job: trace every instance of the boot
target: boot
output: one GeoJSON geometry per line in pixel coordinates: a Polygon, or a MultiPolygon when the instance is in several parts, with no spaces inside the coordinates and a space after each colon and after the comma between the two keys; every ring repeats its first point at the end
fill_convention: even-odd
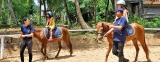
{"type": "Polygon", "coordinates": [[[32,54],[29,54],[29,62],[32,62],[32,54]]]}
{"type": "Polygon", "coordinates": [[[20,55],[21,59],[21,62],[24,62],[24,55],[22,55],[24,54],[20,55]]]}
{"type": "Polygon", "coordinates": [[[124,58],[123,61],[124,62],[129,62],[129,59],[124,58]]]}
{"type": "Polygon", "coordinates": [[[124,56],[120,56],[119,58],[119,62],[123,62],[124,56]]]}

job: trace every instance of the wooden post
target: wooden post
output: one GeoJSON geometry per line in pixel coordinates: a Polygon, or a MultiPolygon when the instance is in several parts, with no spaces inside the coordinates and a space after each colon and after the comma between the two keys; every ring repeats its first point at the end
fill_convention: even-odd
{"type": "Polygon", "coordinates": [[[142,17],[143,17],[144,12],[143,5],[143,1],[141,0],[139,4],[139,16],[142,17]]]}
{"type": "Polygon", "coordinates": [[[0,59],[3,59],[4,47],[4,37],[1,37],[1,58],[0,59]]]}

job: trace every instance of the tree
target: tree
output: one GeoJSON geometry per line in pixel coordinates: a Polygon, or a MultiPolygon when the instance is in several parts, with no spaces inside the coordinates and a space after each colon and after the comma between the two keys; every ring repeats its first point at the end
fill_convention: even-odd
{"type": "Polygon", "coordinates": [[[109,0],[107,0],[107,3],[105,13],[105,21],[109,20],[108,19],[107,14],[108,12],[109,0]]]}
{"type": "Polygon", "coordinates": [[[41,20],[41,8],[42,2],[43,1],[39,0],[39,7],[40,19],[38,20],[41,20]]]}
{"type": "Polygon", "coordinates": [[[96,12],[97,14],[96,9],[97,1],[99,0],[94,0],[94,21],[96,21],[96,12]]]}
{"type": "Polygon", "coordinates": [[[78,20],[82,28],[83,29],[87,29],[92,28],[88,26],[85,22],[82,16],[82,14],[80,10],[79,1],[77,0],[75,0],[75,3],[77,15],[79,20],[78,20]]]}
{"type": "Polygon", "coordinates": [[[63,0],[64,4],[64,6],[67,16],[68,23],[69,27],[71,24],[70,20],[71,20],[69,15],[68,8],[66,0],[63,0]]]}
{"type": "MultiPolygon", "coordinates": [[[[45,0],[43,0],[44,8],[44,12],[46,15],[46,4],[45,0]]],[[[46,19],[47,21],[47,16],[46,19]]]]}
{"type": "Polygon", "coordinates": [[[2,1],[4,0],[1,0],[0,3],[0,11],[2,7],[2,3],[4,3],[2,1]]]}
{"type": "Polygon", "coordinates": [[[66,17],[68,17],[63,20],[67,20],[69,26],[70,25],[71,25],[70,19],[71,21],[68,10],[67,1],[65,0],[46,0],[47,2],[48,10],[52,10],[54,13],[53,12],[54,16],[56,16],[60,17],[61,21],[62,20],[64,16],[66,17]],[[66,15],[59,15],[61,14],[59,13],[65,14],[61,12],[63,12],[63,9],[65,9],[65,11],[66,15]]]}
{"type": "Polygon", "coordinates": [[[14,13],[14,11],[12,7],[12,1],[10,0],[8,0],[8,5],[10,9],[11,13],[11,15],[13,19],[16,23],[17,27],[18,25],[18,23],[14,13]]]}

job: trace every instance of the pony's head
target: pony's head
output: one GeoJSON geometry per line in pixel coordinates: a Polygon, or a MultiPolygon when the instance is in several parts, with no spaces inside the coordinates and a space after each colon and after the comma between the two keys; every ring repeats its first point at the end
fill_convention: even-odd
{"type": "Polygon", "coordinates": [[[106,32],[109,31],[110,27],[109,29],[109,23],[105,22],[101,22],[97,23],[96,29],[97,27],[98,37],[97,36],[98,40],[102,40],[103,37],[106,32]]]}

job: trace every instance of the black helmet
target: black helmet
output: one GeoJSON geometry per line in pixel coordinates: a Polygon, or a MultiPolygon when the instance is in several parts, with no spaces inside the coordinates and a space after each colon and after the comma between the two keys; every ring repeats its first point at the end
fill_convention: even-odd
{"type": "Polygon", "coordinates": [[[48,13],[51,18],[53,15],[51,11],[49,11],[48,10],[47,15],[48,13]]]}

